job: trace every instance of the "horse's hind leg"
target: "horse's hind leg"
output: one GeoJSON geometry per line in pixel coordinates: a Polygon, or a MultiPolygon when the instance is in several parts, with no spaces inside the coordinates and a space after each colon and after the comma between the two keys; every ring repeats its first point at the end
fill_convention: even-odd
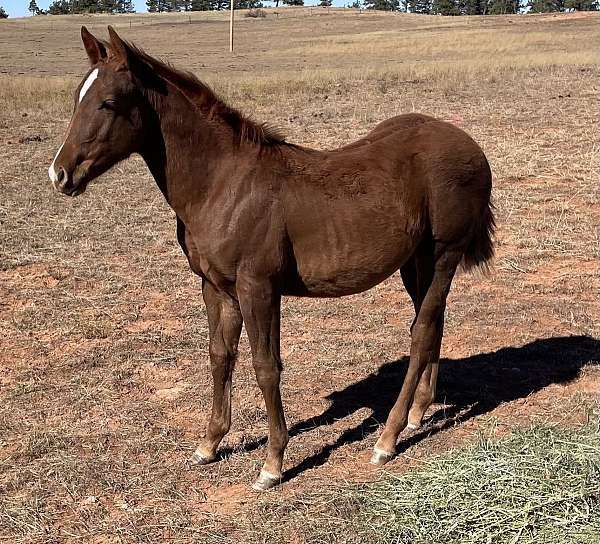
{"type": "Polygon", "coordinates": [[[406,426],[408,419],[409,409],[412,405],[419,382],[427,366],[437,361],[439,356],[439,340],[443,323],[446,299],[457,267],[463,255],[464,249],[459,247],[443,246],[438,243],[434,249],[434,264],[431,282],[422,301],[420,308],[412,329],[412,336],[409,367],[399,396],[389,415],[383,432],[376,444],[371,462],[375,464],[383,464],[393,457],[397,439],[400,433],[406,426]]]}
{"type": "MultiPolygon", "coordinates": [[[[433,248],[433,243],[427,240],[423,242],[412,257],[401,269],[401,277],[415,307],[415,318],[411,326],[411,333],[414,326],[424,297],[432,281],[434,267],[433,248]]],[[[420,427],[424,414],[434,400],[439,365],[438,361],[443,329],[443,320],[438,329],[438,340],[433,359],[426,367],[419,381],[414,397],[413,403],[408,416],[408,429],[414,429],[420,427]]]]}
{"type": "MultiPolygon", "coordinates": [[[[421,426],[425,413],[429,407],[433,402],[435,398],[438,372],[439,368],[439,362],[432,362],[427,367],[423,373],[416,390],[412,406],[409,411],[407,428],[412,430],[417,429],[421,426]]],[[[439,361],[439,355],[442,336],[441,330],[438,336],[437,358],[439,361]]]]}
{"type": "Polygon", "coordinates": [[[227,294],[216,290],[209,282],[203,281],[203,297],[206,305],[209,327],[209,352],[213,382],[213,400],[211,416],[205,436],[189,461],[193,465],[200,465],[208,463],[215,459],[218,445],[229,430],[231,422],[231,393],[232,377],[242,325],[242,316],[237,302],[227,294]]]}

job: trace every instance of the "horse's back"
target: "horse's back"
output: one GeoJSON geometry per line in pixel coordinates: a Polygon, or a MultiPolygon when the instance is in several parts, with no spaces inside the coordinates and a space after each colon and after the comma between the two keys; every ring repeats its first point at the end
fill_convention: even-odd
{"type": "Polygon", "coordinates": [[[369,145],[377,141],[394,134],[394,133],[399,132],[416,127],[425,123],[436,121],[436,118],[422,114],[416,113],[409,113],[395,116],[379,123],[363,137],[357,140],[339,148],[333,150],[332,153],[342,153],[346,151],[359,148],[366,145],[369,145]]]}

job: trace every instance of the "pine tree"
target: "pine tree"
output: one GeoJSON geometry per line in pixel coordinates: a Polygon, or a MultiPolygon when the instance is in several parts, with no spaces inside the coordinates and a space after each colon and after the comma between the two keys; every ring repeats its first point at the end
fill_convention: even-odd
{"type": "Polygon", "coordinates": [[[399,0],[364,0],[364,7],[367,9],[372,10],[391,11],[395,11],[399,9],[399,0]]]}
{"type": "Polygon", "coordinates": [[[304,0],[283,0],[283,3],[287,5],[294,6],[303,6],[304,4],[304,0]]]}
{"type": "Polygon", "coordinates": [[[332,5],[332,0],[320,0],[318,6],[323,7],[331,7],[332,5]]]}
{"type": "Polygon", "coordinates": [[[1,5],[0,8],[0,19],[5,19],[9,17],[8,13],[5,10],[1,5]]]}
{"type": "Polygon", "coordinates": [[[36,2],[36,0],[31,0],[29,4],[28,11],[30,11],[32,15],[36,15],[41,12],[36,2]]]}
{"type": "Polygon", "coordinates": [[[133,2],[133,0],[118,0],[117,3],[116,10],[114,10],[118,13],[133,13],[135,12],[135,8],[133,2]]]}
{"type": "Polygon", "coordinates": [[[98,8],[99,11],[105,13],[116,13],[118,9],[118,0],[100,0],[100,2],[98,8]]]}
{"type": "Polygon", "coordinates": [[[534,13],[557,12],[564,11],[564,0],[529,0],[528,7],[530,8],[529,12],[534,13]]]}
{"type": "Polygon", "coordinates": [[[598,0],[565,0],[565,9],[571,11],[596,11],[599,9],[598,0]]]}
{"type": "Polygon", "coordinates": [[[495,0],[458,0],[458,8],[461,15],[487,15],[489,8],[488,4],[495,0]]]}
{"type": "MultiPolygon", "coordinates": [[[[490,0],[488,8],[488,13],[493,15],[508,14],[514,14],[519,12],[521,7],[520,0],[490,0]]],[[[554,2],[557,0],[540,0],[543,2],[554,2]]],[[[565,0],[559,0],[561,3],[565,0]]],[[[534,0],[535,2],[540,1],[538,0],[534,0]]],[[[561,9],[556,11],[563,11],[561,9]]]]}
{"type": "Polygon", "coordinates": [[[432,6],[431,10],[433,14],[437,14],[447,16],[453,15],[452,16],[460,14],[459,9],[455,1],[456,0],[433,0],[432,6]]]}
{"type": "Polygon", "coordinates": [[[98,0],[71,0],[70,5],[70,13],[96,13],[102,11],[102,3],[98,0]]]}
{"type": "Polygon", "coordinates": [[[191,3],[191,8],[190,6],[191,11],[207,11],[215,9],[213,0],[192,0],[191,3]]]}
{"type": "Polygon", "coordinates": [[[236,8],[239,9],[255,9],[264,8],[263,3],[259,0],[239,0],[236,4],[236,8]]]}
{"type": "Polygon", "coordinates": [[[71,3],[67,0],[54,0],[50,5],[47,12],[51,15],[62,15],[71,13],[71,3]]]}
{"type": "Polygon", "coordinates": [[[408,8],[411,13],[430,14],[432,9],[432,0],[408,0],[408,8]]]}

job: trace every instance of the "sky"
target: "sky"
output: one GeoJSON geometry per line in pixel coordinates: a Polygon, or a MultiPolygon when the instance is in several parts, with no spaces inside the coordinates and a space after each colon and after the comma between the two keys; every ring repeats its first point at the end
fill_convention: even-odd
{"type": "MultiPolygon", "coordinates": [[[[11,17],[16,17],[29,16],[30,14],[27,10],[30,0],[0,0],[0,4],[11,17]]],[[[145,0],[134,0],[136,11],[145,12],[146,8],[145,0]]],[[[36,0],[38,5],[42,9],[47,9],[48,6],[53,0],[36,0]]],[[[351,3],[351,0],[341,1],[343,0],[334,0],[333,5],[343,5],[346,3],[351,3]]],[[[305,0],[306,5],[318,3],[318,0],[311,1],[309,0],[305,0]]]]}

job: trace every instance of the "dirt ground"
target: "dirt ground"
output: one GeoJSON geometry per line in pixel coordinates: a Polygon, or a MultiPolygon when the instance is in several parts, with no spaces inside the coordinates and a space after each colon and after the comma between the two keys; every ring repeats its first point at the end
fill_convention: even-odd
{"type": "MultiPolygon", "coordinates": [[[[282,319],[283,395],[291,438],[286,457],[284,485],[260,497],[249,490],[264,457],[266,417],[252,371],[247,340],[243,335],[234,382],[233,426],[223,445],[221,461],[192,471],[184,464],[204,430],[210,406],[210,377],[207,353],[207,324],[198,281],[190,272],[175,239],[175,220],[141,160],[134,158],[116,167],[76,200],[63,197],[51,190],[46,171],[69,123],[67,111],[35,105],[0,112],[0,540],[8,542],[264,542],[285,522],[285,509],[303,509],[303,494],[373,479],[381,472],[366,463],[380,427],[396,397],[406,368],[412,308],[398,274],[366,293],[334,300],[285,299],[282,319]]],[[[357,138],[378,122],[399,112],[420,111],[444,118],[467,130],[482,146],[492,164],[498,225],[497,256],[490,275],[460,275],[449,298],[437,401],[424,428],[404,435],[388,471],[404,471],[433,455],[473,440],[482,429],[503,433],[515,426],[547,421],[571,426],[585,421],[600,395],[597,235],[598,68],[586,66],[559,66],[545,70],[522,70],[512,76],[440,86],[431,81],[347,80],[307,93],[282,96],[279,102],[250,95],[239,98],[241,107],[283,128],[290,140],[317,147],[332,147],[357,138]]],[[[17,21],[0,48],[1,69],[8,74],[81,74],[86,65],[76,33],[60,47],[45,49],[38,20],[19,30],[17,21]]],[[[277,73],[294,69],[294,61],[261,53],[258,33],[248,50],[225,68],[213,62],[208,38],[197,37],[208,71],[241,70],[246,65],[277,73]]],[[[147,38],[149,25],[131,28],[131,37],[150,52],[200,71],[201,64],[187,55],[167,17],[151,27],[172,34],[159,43],[147,38]]],[[[335,20],[324,16],[303,21],[297,39],[326,34],[335,20]]],[[[306,542],[302,527],[290,527],[285,541],[306,542]]],[[[579,21],[586,28],[598,18],[564,18],[566,33],[579,21]]],[[[367,27],[374,31],[387,15],[364,15],[367,27]]],[[[494,17],[480,24],[526,24],[494,17]]],[[[559,24],[548,16],[541,24],[559,24]]],[[[343,61],[360,65],[359,57],[343,61]]]]}

